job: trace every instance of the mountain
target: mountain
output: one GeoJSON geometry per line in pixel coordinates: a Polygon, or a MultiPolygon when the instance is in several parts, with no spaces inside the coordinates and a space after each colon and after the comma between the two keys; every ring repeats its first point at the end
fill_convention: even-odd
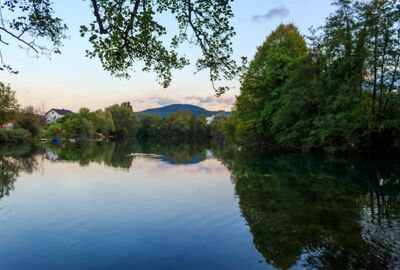
{"type": "Polygon", "coordinates": [[[143,111],[138,112],[136,113],[140,115],[143,114],[147,114],[151,115],[154,114],[158,115],[163,118],[169,116],[170,114],[179,110],[187,111],[191,111],[193,115],[197,117],[203,115],[207,117],[222,113],[226,115],[230,115],[231,113],[230,112],[220,111],[210,111],[198,106],[193,105],[189,104],[171,104],[173,105],[169,105],[157,108],[148,109],[143,111]]]}

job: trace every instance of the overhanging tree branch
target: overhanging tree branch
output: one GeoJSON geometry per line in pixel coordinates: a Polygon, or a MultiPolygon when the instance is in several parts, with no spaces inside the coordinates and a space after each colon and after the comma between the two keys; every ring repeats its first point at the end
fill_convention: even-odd
{"type": "Polygon", "coordinates": [[[93,8],[93,11],[97,22],[99,27],[99,30],[100,34],[107,34],[108,32],[108,30],[104,28],[103,21],[100,15],[99,8],[96,0],[91,0],[93,8]]]}
{"type": "Polygon", "coordinates": [[[3,27],[0,27],[0,30],[4,32],[21,42],[26,45],[30,48],[34,50],[36,53],[40,53],[39,52],[35,47],[33,44],[28,42],[23,39],[20,38],[21,35],[16,35],[9,31],[3,27]]]}

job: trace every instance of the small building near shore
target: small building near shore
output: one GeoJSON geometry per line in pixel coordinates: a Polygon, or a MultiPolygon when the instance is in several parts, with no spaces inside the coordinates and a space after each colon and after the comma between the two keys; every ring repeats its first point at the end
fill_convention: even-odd
{"type": "Polygon", "coordinates": [[[56,122],[57,120],[62,118],[65,117],[65,116],[73,113],[72,111],[64,109],[50,109],[46,114],[46,124],[50,125],[56,122]]]}
{"type": "Polygon", "coordinates": [[[2,126],[3,130],[4,129],[10,130],[15,128],[15,124],[10,122],[6,123],[5,122],[2,126]]]}

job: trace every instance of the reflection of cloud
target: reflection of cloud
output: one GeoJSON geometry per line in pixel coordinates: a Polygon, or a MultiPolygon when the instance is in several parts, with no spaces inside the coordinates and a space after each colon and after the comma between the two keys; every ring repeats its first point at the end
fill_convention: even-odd
{"type": "Polygon", "coordinates": [[[132,166],[133,166],[133,171],[140,169],[148,172],[154,174],[158,172],[161,174],[166,175],[166,174],[173,175],[189,174],[190,175],[199,175],[204,174],[214,176],[229,176],[230,174],[227,168],[215,159],[208,159],[196,164],[179,165],[166,163],[158,159],[151,158],[147,157],[138,157],[134,159],[132,166]]]}
{"type": "Polygon", "coordinates": [[[270,10],[265,14],[260,15],[260,14],[255,15],[252,17],[253,21],[258,22],[262,21],[263,20],[270,20],[276,18],[282,18],[287,17],[290,13],[290,12],[286,7],[282,6],[283,7],[279,7],[273,8],[270,10]]]}

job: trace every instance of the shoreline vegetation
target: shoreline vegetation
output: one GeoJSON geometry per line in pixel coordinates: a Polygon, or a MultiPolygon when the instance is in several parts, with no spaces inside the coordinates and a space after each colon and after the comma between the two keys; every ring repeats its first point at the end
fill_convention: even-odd
{"type": "Polygon", "coordinates": [[[102,110],[92,111],[83,107],[76,113],[64,117],[52,125],[46,126],[38,111],[31,106],[21,110],[10,87],[0,82],[0,123],[12,122],[16,128],[12,130],[0,129],[0,144],[14,144],[41,138],[63,138],[77,140],[101,140],[105,139],[120,140],[135,138],[142,140],[153,139],[193,140],[206,139],[220,143],[233,142],[240,147],[254,147],[280,150],[289,152],[318,153],[339,155],[346,154],[377,153],[385,155],[400,153],[400,44],[397,30],[400,14],[394,1],[373,1],[362,3],[351,1],[335,1],[336,11],[327,18],[325,25],[313,31],[311,37],[306,37],[292,24],[278,26],[258,49],[241,82],[241,91],[235,103],[231,116],[217,115],[209,125],[204,116],[196,117],[188,111],[177,111],[164,118],[154,115],[136,115],[129,102],[113,105],[102,110]]]}

